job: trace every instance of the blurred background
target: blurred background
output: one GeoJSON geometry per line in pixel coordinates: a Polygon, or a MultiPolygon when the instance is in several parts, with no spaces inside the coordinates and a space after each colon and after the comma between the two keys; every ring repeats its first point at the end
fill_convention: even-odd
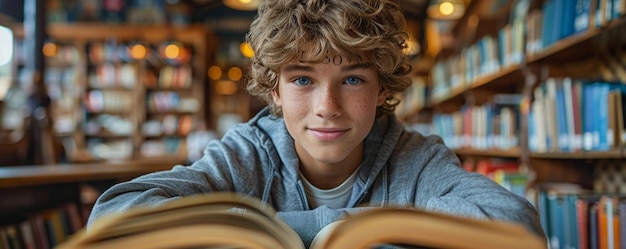
{"type": "MultiPolygon", "coordinates": [[[[261,0],[87,0],[83,1],[71,0],[0,0],[0,165],[75,163],[114,160],[162,160],[191,161],[197,157],[207,140],[218,138],[233,124],[246,121],[266,104],[248,94],[243,87],[250,56],[254,53],[243,40],[261,0]]],[[[410,36],[406,53],[415,69],[415,77],[428,76],[434,57],[450,39],[444,37],[454,20],[461,16],[468,2],[460,1],[397,0],[404,10],[408,22],[407,31],[410,36]],[[426,39],[427,25],[437,38],[428,45],[426,39]],[[448,7],[441,12],[438,7],[444,2],[448,7]]]]}

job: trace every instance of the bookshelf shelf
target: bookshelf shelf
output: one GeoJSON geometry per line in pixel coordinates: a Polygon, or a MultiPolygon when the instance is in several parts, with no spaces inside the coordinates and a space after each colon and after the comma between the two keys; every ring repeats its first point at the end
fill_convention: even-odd
{"type": "Polygon", "coordinates": [[[496,72],[492,74],[485,76],[479,78],[472,82],[469,89],[476,89],[487,88],[501,92],[503,91],[497,89],[504,89],[511,88],[516,89],[520,87],[520,79],[522,76],[521,69],[520,65],[511,65],[502,68],[496,72]]]}
{"type": "MultiPolygon", "coordinates": [[[[522,79],[523,75],[520,65],[511,65],[503,68],[492,74],[482,76],[473,81],[466,87],[460,87],[452,88],[446,96],[440,98],[427,100],[426,105],[422,108],[415,111],[419,112],[426,109],[430,109],[434,108],[446,112],[459,106],[464,104],[467,99],[468,92],[478,92],[487,91],[488,96],[493,95],[494,92],[515,92],[522,88],[523,82],[519,79],[522,79]]],[[[471,94],[474,96],[484,96],[484,94],[471,94]]],[[[478,102],[487,102],[484,98],[478,102]]]]}
{"type": "Polygon", "coordinates": [[[589,151],[567,152],[544,152],[540,153],[536,152],[530,152],[530,158],[539,159],[569,159],[576,160],[599,159],[624,159],[624,152],[619,149],[614,149],[606,151],[589,151]]]}
{"type": "Polygon", "coordinates": [[[505,150],[495,148],[493,149],[487,149],[483,150],[475,149],[456,149],[454,150],[456,154],[462,157],[466,156],[479,157],[487,157],[510,158],[518,158],[521,156],[521,152],[520,148],[513,148],[505,150]]]}
{"type": "Polygon", "coordinates": [[[184,160],[176,160],[164,157],[157,160],[139,160],[127,161],[123,160],[111,162],[103,163],[67,164],[48,165],[44,166],[39,165],[12,167],[0,167],[0,189],[8,189],[24,187],[28,187],[47,186],[53,184],[76,183],[87,183],[92,181],[112,179],[124,179],[137,176],[156,171],[170,169],[173,165],[185,163],[184,160]]]}
{"type": "Polygon", "coordinates": [[[449,94],[440,98],[434,99],[431,100],[429,105],[432,106],[436,106],[445,105],[451,103],[455,103],[463,99],[463,95],[466,91],[467,89],[463,87],[457,87],[449,90],[449,94]]]}

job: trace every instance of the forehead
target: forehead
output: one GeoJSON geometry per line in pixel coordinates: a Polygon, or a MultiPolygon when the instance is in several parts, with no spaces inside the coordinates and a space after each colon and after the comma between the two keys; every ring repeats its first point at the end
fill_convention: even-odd
{"type": "Polygon", "coordinates": [[[368,61],[364,61],[360,58],[356,58],[343,55],[336,53],[329,53],[324,56],[318,59],[312,60],[304,60],[295,58],[291,60],[278,69],[279,72],[302,71],[314,71],[313,67],[314,68],[325,68],[334,66],[341,69],[343,71],[348,71],[360,69],[376,70],[375,64],[368,61]]]}
{"type": "Polygon", "coordinates": [[[301,50],[297,55],[291,63],[304,63],[317,64],[317,63],[338,65],[357,64],[369,64],[370,61],[366,58],[368,57],[366,53],[355,53],[331,51],[321,52],[309,51],[301,50]]]}

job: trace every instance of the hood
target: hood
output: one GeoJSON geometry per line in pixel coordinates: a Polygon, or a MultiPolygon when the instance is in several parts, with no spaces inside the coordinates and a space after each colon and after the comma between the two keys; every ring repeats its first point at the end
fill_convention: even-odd
{"type": "MultiPolygon", "coordinates": [[[[366,194],[366,190],[370,187],[381,173],[394,150],[404,127],[398,120],[388,115],[382,115],[376,119],[372,129],[365,139],[364,150],[364,157],[359,170],[353,190],[353,202],[356,205],[361,197],[366,194]]],[[[289,134],[282,118],[272,115],[267,107],[263,109],[248,122],[252,125],[259,127],[263,132],[267,134],[274,145],[279,156],[285,167],[281,170],[284,176],[297,178],[299,161],[293,143],[293,139],[289,134]]]]}

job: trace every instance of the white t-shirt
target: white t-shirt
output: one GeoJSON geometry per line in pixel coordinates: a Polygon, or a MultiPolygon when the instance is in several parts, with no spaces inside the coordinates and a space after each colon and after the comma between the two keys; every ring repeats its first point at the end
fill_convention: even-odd
{"type": "Polygon", "coordinates": [[[315,208],[321,206],[327,206],[334,209],[341,208],[346,206],[350,198],[352,190],[353,185],[355,181],[357,169],[340,185],[332,189],[321,189],[316,187],[312,184],[300,173],[300,176],[304,184],[304,188],[307,195],[307,199],[311,208],[315,208]]]}

